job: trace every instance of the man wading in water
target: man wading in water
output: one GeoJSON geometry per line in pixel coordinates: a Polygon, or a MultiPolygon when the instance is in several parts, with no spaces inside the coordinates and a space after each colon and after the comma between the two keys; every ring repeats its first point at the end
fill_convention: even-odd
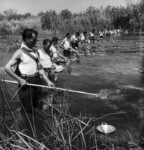
{"type": "Polygon", "coordinates": [[[22,39],[23,41],[20,48],[14,53],[12,57],[6,65],[5,67],[5,71],[16,80],[18,81],[20,90],[19,91],[19,98],[25,111],[25,112],[30,114],[33,112],[33,108],[39,108],[39,102],[41,93],[41,89],[39,87],[29,86],[28,87],[27,83],[36,84],[42,84],[44,81],[48,86],[53,87],[54,85],[48,78],[38,60],[38,56],[39,57],[36,49],[34,49],[37,40],[38,32],[32,29],[25,29],[22,34],[22,39]]]}

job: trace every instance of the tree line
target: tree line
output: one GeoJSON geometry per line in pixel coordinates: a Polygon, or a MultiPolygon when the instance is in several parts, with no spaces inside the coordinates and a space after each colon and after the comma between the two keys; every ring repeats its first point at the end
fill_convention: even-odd
{"type": "Polygon", "coordinates": [[[78,13],[72,13],[70,10],[66,9],[62,10],[59,14],[54,10],[50,10],[46,12],[41,12],[39,13],[35,16],[30,13],[22,14],[17,14],[16,11],[12,10],[12,9],[4,11],[3,13],[0,13],[0,21],[7,19],[8,21],[15,20],[20,20],[35,17],[40,17],[40,21],[41,27],[42,30],[46,30],[59,32],[73,32],[78,31],[83,32],[81,31],[96,29],[94,30],[99,31],[105,29],[120,29],[124,31],[126,30],[132,32],[139,32],[144,31],[144,0],[141,0],[141,2],[137,4],[133,5],[132,4],[127,6],[128,7],[120,7],[108,6],[104,8],[103,7],[99,8],[91,7],[87,8],[85,11],[78,13]]]}
{"type": "Polygon", "coordinates": [[[86,11],[79,13],[73,13],[67,9],[63,10],[58,14],[55,10],[51,10],[46,12],[42,14],[41,21],[41,26],[43,30],[53,30],[69,32],[75,32],[75,30],[80,31],[95,29],[98,31],[106,29],[120,29],[124,31],[127,30],[131,32],[135,32],[144,31],[144,1],[141,1],[141,3],[133,5],[130,5],[126,7],[116,7],[108,6],[105,8],[100,7],[102,8],[89,7],[86,11]]]}

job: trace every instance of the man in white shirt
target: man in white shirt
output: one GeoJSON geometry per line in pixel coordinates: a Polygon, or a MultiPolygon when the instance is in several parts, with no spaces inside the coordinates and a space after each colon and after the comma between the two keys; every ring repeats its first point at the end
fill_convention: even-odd
{"type": "Polygon", "coordinates": [[[90,37],[89,38],[90,42],[94,43],[95,41],[95,29],[92,29],[91,33],[90,31],[90,37]]]}
{"type": "Polygon", "coordinates": [[[64,50],[63,51],[63,55],[69,59],[71,60],[72,53],[73,54],[77,55],[76,56],[77,63],[81,62],[80,61],[78,53],[73,47],[72,49],[70,38],[71,38],[70,33],[66,33],[66,35],[61,44],[61,46],[64,50]]]}
{"type": "Polygon", "coordinates": [[[54,71],[55,67],[52,61],[50,56],[52,55],[50,51],[49,50],[51,43],[52,42],[48,39],[44,39],[46,40],[43,40],[43,47],[42,49],[38,49],[39,59],[40,62],[44,70],[49,78],[53,83],[54,80],[54,71]]]}
{"type": "Polygon", "coordinates": [[[99,37],[102,39],[104,36],[104,31],[101,29],[99,32],[99,37]]]}
{"type": "Polygon", "coordinates": [[[61,54],[60,53],[58,50],[58,40],[60,40],[56,37],[53,37],[51,41],[51,44],[50,49],[49,49],[52,55],[52,57],[51,55],[52,61],[55,67],[54,73],[55,77],[54,75],[55,79],[55,82],[57,82],[58,78],[58,74],[66,69],[64,68],[66,67],[62,66],[68,62],[68,59],[61,54]]]}
{"type": "Polygon", "coordinates": [[[71,42],[72,48],[76,50],[76,48],[77,50],[79,46],[79,42],[80,34],[81,33],[77,32],[75,34],[71,36],[71,42]]]}
{"type": "Polygon", "coordinates": [[[65,57],[70,59],[72,47],[71,48],[70,40],[71,36],[70,33],[66,33],[66,35],[64,39],[63,39],[61,44],[61,48],[63,48],[63,54],[65,57]]]}
{"type": "Polygon", "coordinates": [[[82,43],[86,43],[87,37],[87,32],[85,30],[84,32],[80,34],[80,42],[82,43]]]}
{"type": "Polygon", "coordinates": [[[51,41],[51,45],[49,49],[52,55],[52,61],[58,65],[63,63],[63,64],[67,62],[67,58],[65,57],[61,54],[60,53],[58,49],[58,43],[59,39],[57,37],[53,37],[51,41]]]}
{"type": "Polygon", "coordinates": [[[38,59],[38,56],[36,48],[35,50],[34,48],[36,44],[38,33],[38,32],[32,29],[25,29],[22,34],[23,43],[22,44],[20,48],[14,53],[12,57],[6,65],[5,67],[5,71],[16,80],[18,81],[20,89],[19,94],[19,98],[23,106],[23,107],[27,113],[32,113],[33,108],[38,108],[39,106],[39,100],[40,100],[39,96],[41,92],[40,88],[32,86],[28,86],[27,83],[38,84],[40,84],[44,81],[48,86],[54,86],[54,84],[49,80],[42,67],[38,59]],[[15,70],[17,67],[19,71],[19,74],[16,73],[15,70]]]}

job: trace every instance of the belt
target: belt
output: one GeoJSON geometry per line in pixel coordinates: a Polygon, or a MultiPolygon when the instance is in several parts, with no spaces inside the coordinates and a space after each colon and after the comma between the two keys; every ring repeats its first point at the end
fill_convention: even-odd
{"type": "Polygon", "coordinates": [[[29,78],[34,77],[38,75],[38,71],[37,73],[30,75],[25,74],[21,74],[21,77],[28,77],[29,78]]]}

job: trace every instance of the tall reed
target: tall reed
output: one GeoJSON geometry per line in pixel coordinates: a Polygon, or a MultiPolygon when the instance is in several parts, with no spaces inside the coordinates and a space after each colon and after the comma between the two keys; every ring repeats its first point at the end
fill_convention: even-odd
{"type": "Polygon", "coordinates": [[[0,120],[3,124],[0,130],[0,149],[25,150],[27,149],[32,150],[91,150],[98,150],[113,149],[111,150],[118,149],[125,149],[129,147],[126,141],[118,141],[115,137],[102,135],[97,132],[95,124],[101,118],[92,117],[88,117],[81,115],[76,116],[72,116],[69,110],[69,103],[67,105],[68,93],[64,93],[62,98],[56,91],[52,92],[53,99],[55,99],[57,103],[49,103],[49,98],[48,96],[47,103],[48,106],[46,110],[33,109],[33,113],[31,117],[25,112],[26,119],[29,125],[31,126],[29,130],[31,130],[34,136],[27,135],[24,128],[19,128],[20,122],[18,118],[18,112],[20,115],[21,111],[15,111],[20,108],[21,105],[16,105],[17,108],[15,109],[11,107],[11,103],[15,100],[17,93],[14,93],[14,95],[10,96],[6,83],[1,82],[0,87],[0,100],[2,108],[0,114],[0,120]],[[12,122],[10,125],[8,118],[11,118],[12,122]]]}

